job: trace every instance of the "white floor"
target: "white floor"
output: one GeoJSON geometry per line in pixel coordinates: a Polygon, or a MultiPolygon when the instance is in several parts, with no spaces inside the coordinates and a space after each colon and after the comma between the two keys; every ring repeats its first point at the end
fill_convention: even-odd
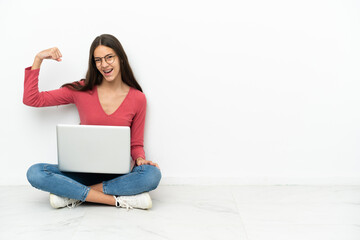
{"type": "Polygon", "coordinates": [[[153,200],[153,208],[149,210],[136,210],[116,209],[115,207],[92,204],[84,204],[72,209],[67,208],[56,210],[52,209],[48,202],[48,194],[35,189],[29,186],[0,186],[0,239],[52,239],[142,239],[146,240],[157,239],[209,239],[272,240],[295,240],[300,239],[313,240],[360,240],[360,186],[162,186],[150,193],[153,200]]]}

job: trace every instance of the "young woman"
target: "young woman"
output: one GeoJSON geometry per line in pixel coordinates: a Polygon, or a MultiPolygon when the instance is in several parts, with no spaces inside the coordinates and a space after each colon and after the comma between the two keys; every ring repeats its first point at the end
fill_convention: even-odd
{"type": "Polygon", "coordinates": [[[131,172],[123,175],[83,173],[71,173],[59,171],[58,166],[53,164],[39,163],[30,167],[27,172],[27,178],[32,186],[44,191],[50,192],[50,203],[53,208],[73,207],[85,201],[110,205],[118,207],[148,209],[152,207],[152,202],[148,192],[155,189],[158,185],[162,175],[157,164],[146,159],[143,147],[143,140],[146,110],[146,98],[134,76],[123,48],[119,41],[113,36],[108,34],[104,34],[95,38],[90,49],[88,70],[85,79],[77,82],[65,84],[59,89],[50,91],[38,92],[38,78],[41,64],[44,59],[52,59],[61,62],[62,55],[56,47],[39,52],[36,56],[32,67],[25,68],[25,77],[23,103],[29,106],[40,107],[68,104],[75,104],[79,113],[81,124],[86,125],[98,125],[129,126],[131,130],[131,154],[134,164],[131,172]]]}

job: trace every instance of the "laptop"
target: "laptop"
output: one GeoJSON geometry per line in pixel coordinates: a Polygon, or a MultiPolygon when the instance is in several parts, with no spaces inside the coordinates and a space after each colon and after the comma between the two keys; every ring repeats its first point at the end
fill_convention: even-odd
{"type": "Polygon", "coordinates": [[[132,160],[130,150],[130,127],[124,126],[111,126],[89,125],[68,125],[60,124],[56,126],[57,138],[57,143],[58,165],[60,171],[69,172],[99,173],[118,174],[125,174],[130,172],[132,160]]]}

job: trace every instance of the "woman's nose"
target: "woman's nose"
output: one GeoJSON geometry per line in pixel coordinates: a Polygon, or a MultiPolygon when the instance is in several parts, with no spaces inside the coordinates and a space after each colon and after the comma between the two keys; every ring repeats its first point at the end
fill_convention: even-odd
{"type": "Polygon", "coordinates": [[[101,58],[101,66],[103,67],[108,65],[108,64],[105,59],[104,57],[102,60],[101,58]]]}

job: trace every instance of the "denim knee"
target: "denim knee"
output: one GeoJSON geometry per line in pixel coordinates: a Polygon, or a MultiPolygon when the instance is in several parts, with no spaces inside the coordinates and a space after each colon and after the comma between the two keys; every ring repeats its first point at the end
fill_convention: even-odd
{"type": "Polygon", "coordinates": [[[150,191],[156,189],[161,179],[161,172],[157,167],[150,165],[142,165],[143,167],[143,169],[146,174],[144,174],[144,182],[147,186],[149,190],[150,191]]]}
{"type": "Polygon", "coordinates": [[[32,165],[28,170],[26,176],[27,174],[27,179],[28,181],[33,187],[40,188],[41,182],[42,182],[41,178],[43,169],[44,168],[44,164],[40,163],[39,163],[32,165]]]}

